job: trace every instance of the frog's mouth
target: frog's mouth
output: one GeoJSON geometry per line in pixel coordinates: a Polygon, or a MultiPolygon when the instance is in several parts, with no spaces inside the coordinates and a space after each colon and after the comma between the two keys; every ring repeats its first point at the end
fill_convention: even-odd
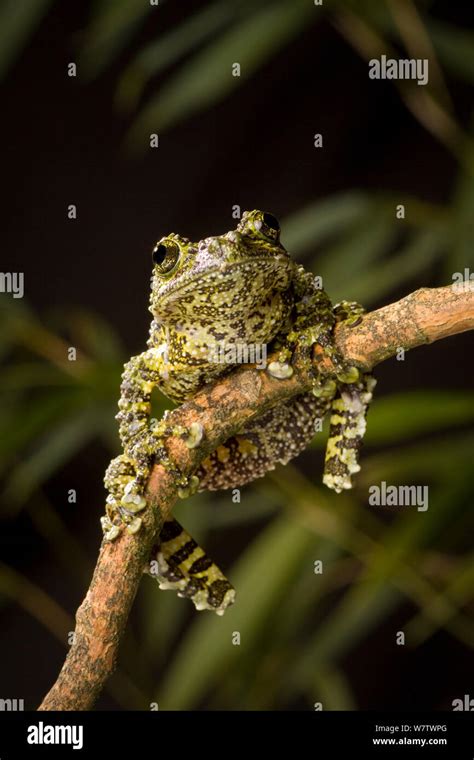
{"type": "Polygon", "coordinates": [[[210,266],[208,261],[192,269],[176,275],[168,282],[163,283],[157,288],[153,287],[150,310],[159,318],[173,318],[182,319],[183,315],[196,318],[202,315],[231,318],[234,313],[240,316],[255,309],[272,295],[287,290],[290,285],[293,263],[286,253],[280,256],[252,256],[245,260],[218,262],[210,266]]]}

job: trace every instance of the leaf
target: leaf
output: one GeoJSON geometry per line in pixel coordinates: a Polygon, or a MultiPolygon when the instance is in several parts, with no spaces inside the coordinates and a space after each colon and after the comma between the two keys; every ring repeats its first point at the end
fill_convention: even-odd
{"type": "Polygon", "coordinates": [[[56,386],[61,387],[76,387],[76,381],[71,377],[66,375],[53,365],[31,360],[30,362],[17,362],[8,366],[2,366],[0,370],[0,387],[4,392],[25,390],[42,387],[49,388],[56,386]]]}
{"type": "MultiPolygon", "coordinates": [[[[430,513],[411,517],[411,521],[417,523],[422,520],[423,534],[420,530],[420,524],[413,526],[418,533],[420,545],[425,545],[441,536],[443,541],[452,533],[451,527],[463,524],[461,511],[463,502],[469,505],[472,490],[469,466],[470,448],[461,440],[454,452],[453,460],[458,467],[458,472],[466,472],[467,478],[454,479],[444,476],[433,492],[430,488],[430,513]],[[459,508],[453,509],[453,505],[461,504],[459,508]],[[448,529],[443,521],[448,522],[448,529]]],[[[419,569],[422,558],[419,553],[405,552],[404,546],[407,538],[411,541],[410,515],[401,514],[392,525],[394,552],[399,545],[404,555],[394,555],[396,566],[395,570],[390,569],[390,579],[395,586],[430,615],[434,604],[436,615],[443,614],[448,618],[456,613],[445,595],[442,599],[422,576],[419,569]]],[[[357,514],[345,509],[346,496],[341,502],[337,496],[340,516],[337,520],[340,528],[331,530],[332,538],[338,545],[355,554],[364,564],[369,563],[368,575],[375,558],[378,564],[386,553],[384,547],[387,540],[387,531],[379,518],[372,517],[365,508],[357,514]],[[366,536],[359,530],[355,520],[365,527],[366,536]],[[378,534],[381,538],[374,543],[373,536],[378,534]]],[[[313,530],[319,532],[325,521],[321,514],[330,507],[317,489],[308,481],[293,469],[288,477],[286,467],[272,475],[280,490],[291,499],[292,510],[298,512],[313,524],[313,530]]],[[[306,686],[313,689],[310,670],[302,667],[285,687],[286,697],[305,691],[306,686]]],[[[461,619],[447,621],[447,628],[463,641],[467,641],[469,628],[461,619]]],[[[289,618],[298,626],[298,617],[294,617],[295,611],[289,610],[288,605],[281,605],[281,619],[278,628],[278,634],[289,618]]],[[[433,467],[437,468],[439,457],[445,455],[446,448],[453,448],[452,443],[439,448],[433,467]]],[[[417,448],[411,447],[410,459],[416,458],[417,448]]],[[[453,471],[453,462],[448,462],[447,472],[453,471]]],[[[293,592],[299,593],[296,585],[293,592]]],[[[396,459],[392,451],[391,460],[396,459]]],[[[323,666],[321,662],[315,672],[323,666]]],[[[369,477],[368,482],[374,483],[369,477]]]]}
{"type": "Polygon", "coordinates": [[[347,711],[356,709],[354,698],[348,681],[341,669],[326,666],[314,674],[312,694],[316,693],[319,701],[323,704],[325,710],[334,710],[347,711]]]}
{"type": "Polygon", "coordinates": [[[438,482],[449,481],[454,469],[458,474],[469,469],[469,458],[474,446],[474,435],[460,433],[456,435],[445,435],[439,440],[431,440],[428,445],[425,440],[418,444],[405,445],[397,451],[373,455],[364,458],[362,469],[357,478],[357,488],[365,488],[372,484],[384,480],[393,482],[409,482],[412,477],[418,483],[425,481],[429,478],[438,482]]]}
{"type": "Polygon", "coordinates": [[[342,657],[350,649],[395,607],[401,597],[400,591],[395,589],[394,579],[398,582],[398,576],[402,574],[403,567],[416,550],[434,540],[442,531],[446,523],[453,519],[451,498],[438,498],[436,507],[423,513],[406,513],[397,518],[390,528],[385,531],[383,539],[367,557],[367,566],[361,578],[344,597],[333,613],[325,619],[313,638],[311,643],[296,661],[289,680],[296,685],[308,673],[313,673],[342,657]]]}
{"type": "Polygon", "coordinates": [[[52,0],[4,0],[0,9],[0,78],[4,76],[6,72],[21,52],[26,42],[48,10],[52,0]]]}
{"type": "Polygon", "coordinates": [[[427,28],[433,42],[436,52],[440,59],[441,63],[445,65],[447,69],[461,79],[471,84],[474,84],[474,33],[472,30],[448,24],[444,22],[432,21],[427,22],[427,28]]]}
{"type": "Polygon", "coordinates": [[[213,37],[217,31],[229,21],[234,18],[241,5],[237,0],[232,3],[222,3],[222,0],[218,0],[196,13],[188,19],[183,20],[175,29],[157,39],[143,49],[126,69],[119,83],[116,99],[119,106],[129,110],[137,103],[150,77],[158,75],[162,70],[171,65],[185,54],[199,45],[207,39],[213,37]]]}
{"type": "Polygon", "coordinates": [[[424,434],[468,423],[474,421],[474,395],[468,392],[448,391],[433,391],[428,390],[394,394],[377,400],[370,409],[365,440],[369,444],[383,444],[399,442],[403,442],[415,435],[424,434]]]}
{"type": "MultiPolygon", "coordinates": [[[[41,399],[41,403],[36,399],[26,402],[22,400],[13,403],[11,399],[9,404],[1,409],[0,420],[0,453],[3,459],[7,460],[9,455],[16,454],[32,439],[39,435],[57,421],[67,415],[76,404],[76,399],[61,391],[55,391],[55,393],[41,399]]],[[[5,466],[5,461],[1,465],[2,470],[5,466]]]]}
{"type": "Polygon", "coordinates": [[[362,218],[372,206],[369,196],[361,192],[354,191],[343,193],[318,200],[282,220],[283,242],[290,252],[300,254],[310,247],[314,248],[334,235],[338,235],[349,226],[362,218]]]}
{"type": "Polygon", "coordinates": [[[248,524],[272,516],[278,509],[277,499],[265,494],[264,499],[257,483],[252,487],[248,487],[242,493],[242,503],[233,503],[229,494],[218,496],[198,506],[199,511],[203,516],[203,520],[208,528],[219,529],[242,524],[248,524]]]}
{"type": "Polygon", "coordinates": [[[282,599],[277,612],[278,622],[273,631],[272,640],[268,642],[268,652],[275,646],[281,649],[290,647],[295,630],[302,629],[312,617],[319,604],[323,603],[326,595],[330,592],[330,588],[338,568],[338,562],[343,552],[340,546],[325,537],[320,537],[315,535],[315,540],[312,550],[313,562],[302,562],[299,569],[299,575],[294,579],[291,592],[282,599]],[[325,571],[317,575],[314,570],[314,558],[321,561],[325,571]]]}
{"type": "Polygon", "coordinates": [[[281,2],[271,4],[235,25],[212,44],[181,67],[163,86],[137,119],[128,137],[128,145],[137,147],[151,133],[163,130],[194,113],[222,99],[233,89],[237,88],[243,80],[251,76],[259,66],[299,32],[314,12],[313,7],[304,0],[293,0],[293,3],[281,2]],[[241,66],[241,77],[232,76],[231,66],[237,60],[241,66]]]}
{"type": "Polygon", "coordinates": [[[68,320],[74,333],[74,338],[77,344],[81,345],[89,355],[102,364],[107,363],[123,363],[123,357],[124,351],[120,340],[117,334],[110,324],[100,317],[98,315],[83,311],[79,311],[71,315],[68,320]]]}
{"type": "Polygon", "coordinates": [[[317,259],[315,263],[318,272],[322,275],[324,287],[335,301],[344,299],[347,289],[347,282],[359,277],[365,272],[370,272],[369,266],[387,251],[395,235],[395,220],[392,212],[390,216],[374,207],[346,232],[343,241],[325,251],[317,259]]]}
{"type": "Polygon", "coordinates": [[[95,12],[86,32],[82,48],[80,64],[90,77],[96,76],[104,70],[113,60],[130,39],[148,13],[158,9],[153,9],[148,0],[103,0],[100,3],[96,3],[95,12]]]}
{"type": "Polygon", "coordinates": [[[42,483],[64,463],[70,459],[85,443],[97,434],[102,425],[102,409],[94,407],[90,407],[79,412],[59,423],[38,442],[36,450],[29,456],[24,456],[23,460],[14,470],[7,482],[3,496],[6,501],[10,501],[12,509],[21,506],[38,485],[42,483]]]}
{"type": "Polygon", "coordinates": [[[74,620],[59,604],[38,586],[20,573],[7,565],[0,562],[0,593],[13,600],[42,625],[63,645],[67,642],[68,633],[74,629],[74,620]]]}
{"type": "Polygon", "coordinates": [[[446,265],[446,276],[452,281],[453,272],[457,272],[463,274],[463,279],[467,279],[465,269],[474,269],[474,224],[472,210],[474,202],[474,180],[472,168],[474,164],[474,146],[471,138],[465,145],[462,160],[462,170],[458,176],[452,203],[450,223],[452,231],[453,243],[446,265]]]}
{"type": "Polygon", "coordinates": [[[144,650],[147,660],[155,665],[164,662],[168,662],[171,655],[173,644],[176,640],[180,629],[189,613],[189,609],[183,604],[176,604],[175,594],[161,591],[156,580],[148,576],[140,583],[137,606],[141,620],[141,645],[144,650]]]}
{"type": "Polygon", "coordinates": [[[450,631],[459,636],[468,646],[472,645],[474,632],[471,620],[466,621],[467,625],[460,626],[458,620],[453,615],[445,601],[447,600],[455,605],[455,613],[458,613],[460,608],[467,605],[473,597],[474,579],[474,555],[470,554],[458,564],[453,581],[442,588],[437,597],[411,619],[404,627],[405,633],[411,644],[416,646],[421,644],[441,626],[447,627],[450,631]],[[467,628],[468,636],[464,633],[467,628]]]}
{"type": "MultiPolygon", "coordinates": [[[[430,18],[425,14],[420,14],[420,21],[432,43],[435,55],[446,70],[458,78],[470,84],[474,83],[474,34],[471,29],[430,18]]],[[[384,3],[375,3],[371,0],[344,0],[343,5],[350,7],[352,12],[358,16],[385,38],[386,44],[391,40],[398,45],[405,43],[388,5],[384,3]]],[[[420,52],[426,48],[424,41],[412,35],[412,43],[417,44],[420,52]]]]}
{"type": "Polygon", "coordinates": [[[377,302],[403,284],[417,277],[431,264],[440,258],[447,245],[448,232],[440,225],[416,234],[413,238],[399,253],[392,256],[366,272],[344,284],[344,298],[350,300],[356,300],[368,305],[377,302]]]}
{"type": "Polygon", "coordinates": [[[189,709],[209,690],[222,673],[246,657],[269,613],[286,593],[293,574],[314,542],[314,537],[301,526],[285,517],[278,517],[260,534],[234,568],[228,575],[238,590],[239,602],[220,619],[215,616],[203,616],[193,624],[176,653],[158,693],[157,700],[161,709],[189,709]],[[235,630],[241,632],[241,646],[232,646],[232,634],[235,630]]]}

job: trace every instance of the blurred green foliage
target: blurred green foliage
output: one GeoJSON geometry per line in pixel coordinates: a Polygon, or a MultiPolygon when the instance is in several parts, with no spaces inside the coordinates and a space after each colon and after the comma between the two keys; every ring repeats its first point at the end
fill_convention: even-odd
{"type": "MultiPolygon", "coordinates": [[[[187,602],[159,591],[145,578],[137,600],[140,624],[123,642],[122,668],[109,687],[121,706],[146,709],[153,700],[166,709],[196,708],[275,709],[302,698],[310,706],[319,698],[328,710],[358,707],[339,662],[408,599],[413,611],[404,622],[408,646],[417,646],[442,627],[470,647],[474,639],[474,624],[468,613],[472,597],[474,561],[464,539],[473,522],[467,508],[474,494],[473,445],[474,392],[454,390],[440,380],[440,390],[401,392],[373,401],[361,474],[353,492],[337,496],[309,480],[295,464],[282,468],[245,491],[241,505],[232,504],[227,494],[193,497],[194,509],[186,509],[185,525],[202,540],[213,530],[230,531],[257,520],[264,526],[227,573],[238,590],[238,602],[222,620],[208,614],[190,616],[187,602]],[[367,488],[381,479],[391,483],[422,483],[430,486],[430,505],[427,513],[368,509],[367,488]],[[323,560],[325,573],[314,574],[314,561],[323,560]],[[231,646],[234,631],[240,632],[241,646],[231,646]]],[[[421,286],[434,262],[446,276],[473,261],[472,201],[474,192],[472,140],[456,124],[445,91],[444,72],[473,84],[474,34],[428,18],[429,2],[398,6],[415,15],[417,33],[407,40],[405,18],[389,3],[326,1],[316,16],[309,2],[235,0],[231,3],[209,2],[165,35],[156,23],[156,38],[131,57],[117,83],[117,104],[134,115],[129,138],[136,147],[151,127],[164,129],[230,95],[242,83],[221,64],[236,50],[246,50],[245,73],[249,76],[309,23],[316,24],[326,15],[362,55],[382,41],[436,55],[440,67],[427,91],[438,107],[430,110],[412,92],[415,116],[454,153],[459,162],[459,178],[452,200],[443,207],[410,198],[410,222],[394,219],[395,195],[352,191],[313,202],[282,221],[283,242],[300,260],[323,276],[326,288],[334,298],[360,299],[367,307],[387,299],[400,288],[421,286]],[[342,268],[347,275],[343,287],[339,275],[342,268]],[[149,86],[159,76],[159,89],[149,86]]],[[[0,421],[1,515],[8,520],[26,508],[38,532],[48,540],[58,561],[84,585],[92,563],[43,493],[47,480],[97,438],[114,454],[117,450],[116,402],[125,351],[112,327],[88,312],[63,311],[41,319],[22,303],[4,300],[1,317],[0,421]],[[67,345],[79,347],[77,362],[67,361],[67,345]]],[[[99,76],[133,40],[153,9],[139,0],[96,1],[90,22],[79,42],[80,61],[91,77],[99,76]]],[[[4,597],[15,599],[64,643],[70,622],[64,612],[34,584],[0,564],[0,590],[4,597]]],[[[50,3],[30,0],[22,3],[6,2],[0,10],[0,73],[7,71],[50,3]]]]}

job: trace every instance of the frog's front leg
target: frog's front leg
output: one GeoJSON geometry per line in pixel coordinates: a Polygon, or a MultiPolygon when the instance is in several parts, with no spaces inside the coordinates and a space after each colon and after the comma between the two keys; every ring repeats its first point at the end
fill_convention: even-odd
{"type": "Polygon", "coordinates": [[[157,461],[174,472],[182,495],[189,495],[197,485],[196,478],[189,479],[182,476],[171,460],[164,444],[165,438],[170,435],[178,435],[186,438],[189,446],[197,445],[202,434],[202,430],[189,431],[186,429],[168,425],[166,412],[161,421],[150,419],[151,409],[151,394],[154,387],[159,384],[166,369],[163,353],[160,349],[152,348],[142,354],[134,357],[126,364],[122,379],[118,418],[120,425],[120,436],[124,451],[122,455],[112,461],[107,470],[104,481],[109,493],[107,500],[106,516],[101,521],[106,538],[113,540],[125,526],[129,532],[136,532],[140,527],[142,521],[138,514],[146,507],[145,492],[153,463],[157,461]]]}
{"type": "Polygon", "coordinates": [[[295,350],[299,349],[314,378],[313,393],[323,398],[332,398],[336,391],[336,381],[343,383],[354,383],[359,377],[359,371],[345,360],[335,346],[333,332],[337,321],[348,318],[348,314],[336,313],[326,292],[320,287],[317,279],[302,267],[298,266],[293,277],[293,285],[296,297],[295,312],[290,330],[284,337],[279,356],[279,366],[269,366],[269,373],[282,377],[289,376],[292,371],[290,366],[289,373],[285,375],[285,369],[289,366],[295,350]],[[332,367],[330,371],[326,370],[323,363],[316,373],[312,363],[312,349],[318,345],[322,353],[330,360],[332,367]]]}

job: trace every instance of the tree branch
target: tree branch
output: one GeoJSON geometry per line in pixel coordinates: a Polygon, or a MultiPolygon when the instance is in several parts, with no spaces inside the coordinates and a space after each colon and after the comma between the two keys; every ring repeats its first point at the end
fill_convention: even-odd
{"type": "MultiPolygon", "coordinates": [[[[143,568],[148,560],[157,532],[177,500],[177,489],[172,477],[161,465],[155,464],[147,490],[148,509],[143,512],[143,528],[135,535],[124,534],[115,542],[102,544],[95,570],[88,592],[76,615],[76,627],[74,640],[58,678],[40,706],[39,710],[86,710],[92,707],[104,684],[115,668],[119,644],[141,579],[143,568]]],[[[345,358],[366,371],[395,354],[400,347],[409,349],[474,328],[474,291],[468,288],[460,292],[450,286],[436,289],[421,289],[395,303],[365,315],[361,323],[351,328],[340,324],[335,333],[336,344],[345,358]]],[[[309,389],[312,383],[307,370],[296,360],[292,377],[286,380],[273,379],[267,372],[253,368],[243,368],[207,387],[172,413],[171,424],[188,426],[197,420],[204,426],[205,434],[202,444],[196,449],[188,449],[182,440],[172,437],[168,439],[167,444],[173,458],[184,473],[190,474],[209,453],[251,419],[269,408],[309,389]]],[[[328,363],[329,359],[316,356],[314,360],[328,363]]]]}

